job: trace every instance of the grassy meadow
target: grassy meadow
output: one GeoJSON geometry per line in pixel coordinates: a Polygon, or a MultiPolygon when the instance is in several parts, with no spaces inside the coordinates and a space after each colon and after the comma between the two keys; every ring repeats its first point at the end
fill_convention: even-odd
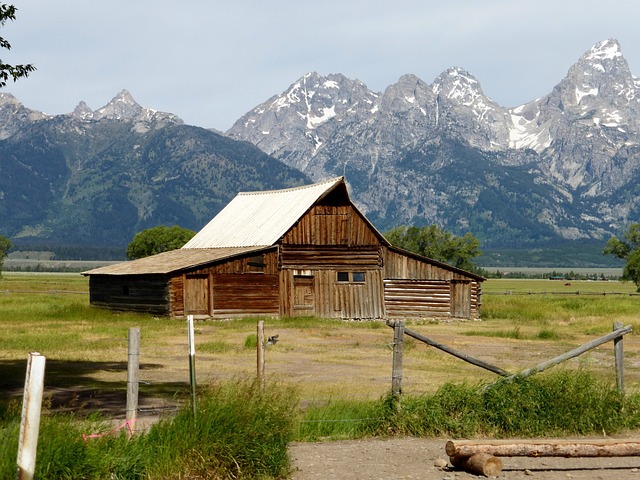
{"type": "MultiPolygon", "coordinates": [[[[11,393],[18,393],[22,385],[27,351],[38,351],[47,357],[47,383],[53,387],[81,387],[107,393],[121,391],[126,380],[127,338],[129,327],[141,328],[141,395],[150,398],[179,398],[188,384],[188,372],[186,322],[152,315],[117,312],[91,307],[88,303],[88,279],[76,274],[50,275],[4,273],[0,280],[0,325],[3,331],[0,352],[0,368],[3,387],[11,393]]],[[[613,321],[633,325],[635,333],[640,331],[640,296],[630,295],[636,291],[633,284],[610,281],[492,280],[483,283],[482,321],[408,321],[407,326],[440,342],[510,371],[516,372],[571,349],[612,330],[613,321]]],[[[381,322],[349,322],[311,318],[265,319],[265,335],[278,334],[280,342],[266,350],[267,377],[275,381],[283,380],[298,387],[305,402],[324,401],[338,397],[356,400],[378,398],[390,389],[393,331],[381,322]]],[[[255,342],[257,318],[196,322],[196,359],[198,384],[204,384],[256,373],[255,342]]],[[[494,380],[494,374],[481,370],[407,337],[403,387],[406,393],[432,392],[447,382],[485,382],[494,380]]],[[[607,344],[568,363],[567,368],[586,366],[597,374],[609,377],[612,373],[612,345],[607,344]]],[[[625,348],[629,386],[640,380],[640,374],[635,366],[639,349],[634,332],[626,337],[625,348]]]]}
{"type": "MultiPolygon", "coordinates": [[[[265,335],[279,334],[279,342],[266,350],[267,391],[256,390],[256,318],[196,322],[196,369],[199,397],[197,423],[191,419],[186,321],[93,308],[88,303],[88,280],[77,274],[4,274],[0,279],[0,386],[0,442],[14,452],[27,352],[36,350],[46,356],[45,407],[38,478],[204,478],[216,471],[219,478],[282,478],[288,470],[287,442],[397,434],[423,436],[538,436],[606,434],[640,429],[640,346],[636,335],[640,328],[640,299],[633,285],[609,281],[489,280],[484,283],[481,321],[425,320],[407,321],[407,327],[465,353],[516,373],[612,331],[613,321],[632,325],[635,331],[624,338],[626,396],[616,391],[611,342],[533,378],[509,382],[405,336],[402,410],[398,410],[390,393],[393,331],[381,321],[351,322],[313,318],[265,319],[265,335]],[[129,441],[122,435],[109,435],[94,442],[82,442],[81,433],[108,430],[125,414],[127,335],[130,327],[141,328],[140,417],[154,422],[146,434],[129,441]],[[245,441],[241,438],[260,438],[260,445],[245,441]]],[[[12,452],[0,463],[0,475],[14,471],[12,452]]]]}

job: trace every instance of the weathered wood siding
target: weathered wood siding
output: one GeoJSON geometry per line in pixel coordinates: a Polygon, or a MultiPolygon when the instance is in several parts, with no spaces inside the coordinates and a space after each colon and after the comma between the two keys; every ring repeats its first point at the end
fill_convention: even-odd
{"type": "Polygon", "coordinates": [[[479,318],[481,311],[481,282],[460,272],[449,270],[438,265],[427,262],[421,259],[384,248],[382,253],[384,261],[385,301],[387,316],[391,318],[410,318],[435,317],[479,318]]]}
{"type": "Polygon", "coordinates": [[[278,266],[278,258],[277,249],[254,255],[248,255],[234,258],[211,265],[203,266],[188,272],[181,272],[171,278],[169,293],[171,304],[171,316],[181,317],[191,314],[202,316],[227,316],[255,314],[279,315],[278,266]]]}
{"type": "Polygon", "coordinates": [[[326,318],[361,319],[375,319],[384,317],[384,300],[383,295],[381,269],[355,269],[346,267],[338,270],[330,269],[283,269],[281,273],[281,315],[286,316],[295,316],[314,315],[326,318]],[[338,273],[346,274],[348,281],[338,281],[338,273]],[[354,274],[361,280],[354,281],[354,274]]]}
{"type": "Polygon", "coordinates": [[[279,315],[278,275],[246,274],[218,274],[213,276],[213,316],[223,316],[257,314],[264,314],[279,315]]]}
{"type": "Polygon", "coordinates": [[[451,295],[449,282],[445,280],[419,280],[397,279],[384,279],[384,297],[387,316],[391,318],[413,318],[446,317],[450,316],[451,304],[451,295]]]}
{"type": "Polygon", "coordinates": [[[146,312],[163,315],[169,314],[169,280],[166,276],[156,275],[116,276],[108,275],[90,275],[90,304],[97,306],[105,307],[115,310],[146,312]]]}
{"type": "Polygon", "coordinates": [[[356,267],[362,269],[379,269],[382,265],[381,249],[377,246],[347,247],[323,246],[291,245],[283,245],[281,248],[281,268],[307,269],[310,268],[339,269],[347,266],[356,267]]]}
{"type": "Polygon", "coordinates": [[[379,245],[380,241],[374,232],[358,213],[352,205],[316,205],[295,224],[283,238],[282,244],[305,245],[341,245],[345,246],[366,245],[379,245]]]}
{"type": "Polygon", "coordinates": [[[471,281],[471,318],[479,319],[481,316],[482,308],[482,286],[481,282],[477,281],[471,281]]]}
{"type": "Polygon", "coordinates": [[[466,275],[448,270],[437,265],[429,263],[421,259],[395,252],[386,248],[383,250],[384,264],[384,278],[421,279],[444,280],[450,280],[454,279],[461,280],[466,280],[470,279],[466,275]]]}

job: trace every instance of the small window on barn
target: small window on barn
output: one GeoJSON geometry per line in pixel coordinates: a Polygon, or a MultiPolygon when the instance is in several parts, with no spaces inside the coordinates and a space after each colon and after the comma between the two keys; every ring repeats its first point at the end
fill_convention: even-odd
{"type": "Polygon", "coordinates": [[[125,296],[129,296],[130,294],[130,292],[129,285],[123,285],[122,288],[122,295],[125,296]]]}
{"type": "Polygon", "coordinates": [[[337,272],[337,281],[340,282],[349,282],[349,272],[337,272]]]}
{"type": "Polygon", "coordinates": [[[263,272],[266,265],[264,262],[263,255],[257,255],[259,256],[250,257],[247,262],[249,272],[263,272]]]}
{"type": "Polygon", "coordinates": [[[352,281],[355,283],[364,283],[365,281],[365,276],[364,272],[353,272],[352,275],[352,281]]]}

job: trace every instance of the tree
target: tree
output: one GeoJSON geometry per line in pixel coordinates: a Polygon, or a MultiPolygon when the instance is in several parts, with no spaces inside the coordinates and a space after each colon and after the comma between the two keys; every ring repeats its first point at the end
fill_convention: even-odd
{"type": "Polygon", "coordinates": [[[625,281],[632,281],[637,287],[637,291],[640,292],[640,223],[630,224],[623,236],[623,240],[618,239],[615,235],[610,238],[604,248],[603,254],[608,255],[613,255],[626,261],[623,271],[622,279],[625,281]]]}
{"type": "Polygon", "coordinates": [[[0,237],[0,273],[2,272],[2,268],[4,263],[4,259],[12,245],[11,241],[5,237],[1,236],[0,237]]]}
{"type": "Polygon", "coordinates": [[[404,249],[432,259],[453,265],[459,268],[470,270],[474,268],[470,260],[480,255],[479,240],[470,232],[461,237],[456,236],[439,228],[435,225],[421,227],[414,227],[400,226],[386,233],[385,236],[391,244],[404,249]]]}
{"type": "Polygon", "coordinates": [[[180,248],[192,238],[197,232],[177,226],[168,227],[166,226],[158,226],[150,228],[137,233],[129,244],[126,252],[128,259],[134,259],[141,258],[157,254],[163,252],[180,248]]]}
{"type": "MultiPolygon", "coordinates": [[[[32,64],[20,65],[12,65],[4,63],[0,58],[0,88],[6,86],[8,79],[12,78],[14,82],[23,77],[28,77],[29,74],[37,69],[32,64]]],[[[0,4],[0,27],[4,26],[7,20],[15,20],[15,14],[17,10],[13,5],[4,4],[0,4]]],[[[0,47],[9,50],[11,49],[11,45],[7,40],[0,36],[0,47]]]]}

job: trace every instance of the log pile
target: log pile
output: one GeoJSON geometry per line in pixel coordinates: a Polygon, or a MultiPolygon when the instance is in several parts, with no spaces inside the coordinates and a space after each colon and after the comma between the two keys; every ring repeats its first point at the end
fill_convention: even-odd
{"type": "Polygon", "coordinates": [[[512,457],[516,456],[539,457],[617,457],[640,456],[640,439],[609,439],[551,440],[547,439],[525,440],[510,439],[506,440],[472,441],[466,440],[451,440],[446,443],[445,450],[453,466],[478,475],[484,475],[488,477],[497,476],[502,472],[502,462],[498,457],[512,457]]]}

